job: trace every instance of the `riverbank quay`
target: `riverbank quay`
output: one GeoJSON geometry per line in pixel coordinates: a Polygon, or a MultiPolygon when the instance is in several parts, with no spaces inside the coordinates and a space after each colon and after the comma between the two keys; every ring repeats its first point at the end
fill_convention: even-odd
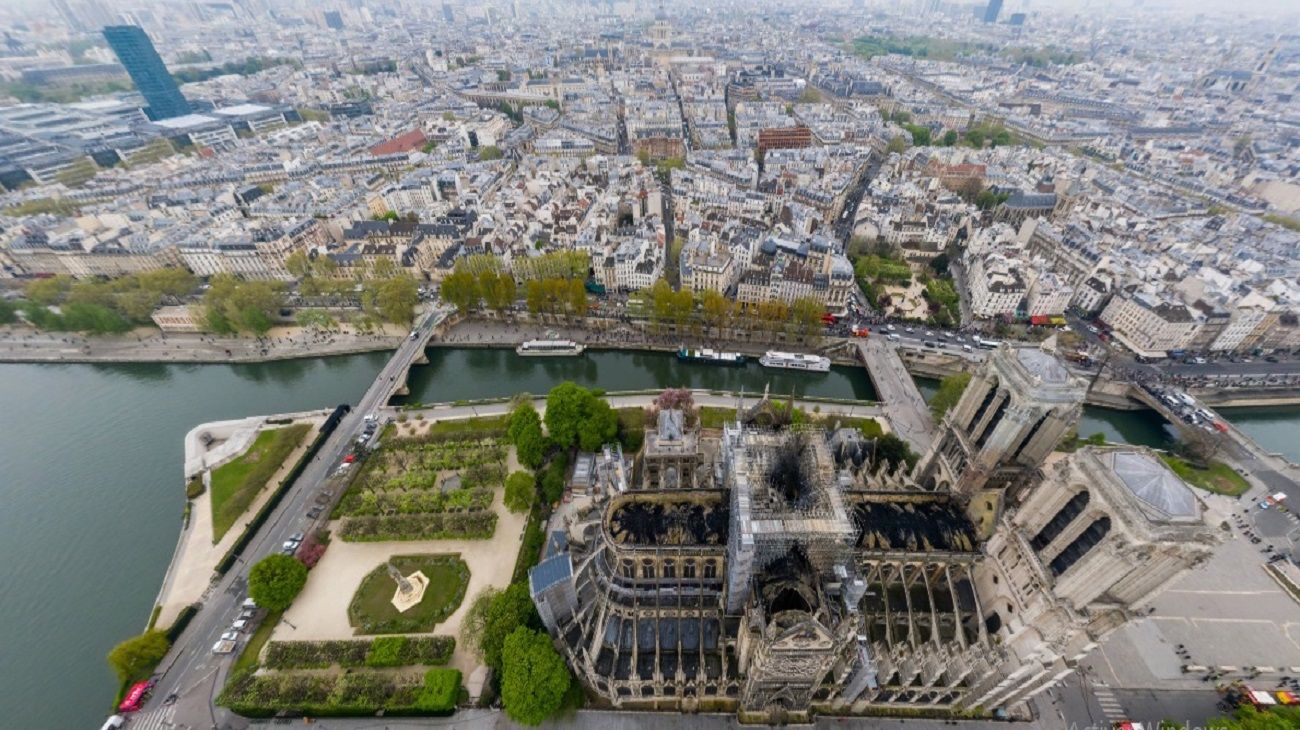
{"type": "Polygon", "coordinates": [[[295,327],[275,327],[262,337],[224,337],[201,334],[166,334],[151,328],[140,328],[124,335],[105,336],[85,336],[74,333],[46,332],[26,328],[0,327],[0,362],[17,363],[253,363],[354,354],[395,349],[407,334],[406,328],[389,325],[377,333],[325,332],[295,327]]]}
{"type": "Polygon", "coordinates": [[[186,482],[201,480],[203,492],[188,500],[177,545],[158,594],[153,622],[156,627],[169,627],[185,607],[205,599],[207,590],[215,578],[215,567],[243,535],[246,525],[226,531],[219,540],[215,539],[211,475],[212,471],[244,454],[252,445],[261,431],[296,424],[308,424],[313,429],[288,456],[243,512],[247,516],[256,515],[307,448],[330,410],[282,414],[200,424],[185,435],[184,444],[186,482]]]}

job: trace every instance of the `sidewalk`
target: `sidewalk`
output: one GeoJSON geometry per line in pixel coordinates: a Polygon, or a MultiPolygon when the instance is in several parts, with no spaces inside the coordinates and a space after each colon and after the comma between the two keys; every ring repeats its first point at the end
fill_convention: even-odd
{"type": "Polygon", "coordinates": [[[191,431],[186,440],[187,474],[200,473],[205,485],[203,494],[191,501],[189,524],[183,530],[157,599],[161,609],[155,624],[160,627],[169,626],[185,606],[200,600],[210,584],[215,566],[242,534],[246,520],[257,513],[270,497],[275,488],[310,445],[324,419],[320,414],[294,414],[296,423],[311,423],[313,427],[249,505],[240,521],[231,527],[219,542],[213,543],[213,529],[210,474],[213,469],[245,452],[260,430],[267,427],[266,419],[276,416],[263,416],[211,424],[203,424],[191,431]],[[200,446],[197,438],[189,437],[205,430],[223,432],[224,438],[213,443],[206,453],[190,453],[192,446],[200,446]],[[189,472],[190,464],[202,464],[201,472],[189,472]]]}
{"type": "Polygon", "coordinates": [[[275,327],[262,337],[222,337],[200,334],[166,334],[152,328],[139,328],[127,334],[111,336],[86,336],[75,333],[46,332],[17,327],[0,327],[0,362],[86,362],[247,363],[348,354],[394,349],[405,339],[406,327],[388,325],[376,334],[361,334],[349,331],[325,333],[296,327],[275,327]]]}

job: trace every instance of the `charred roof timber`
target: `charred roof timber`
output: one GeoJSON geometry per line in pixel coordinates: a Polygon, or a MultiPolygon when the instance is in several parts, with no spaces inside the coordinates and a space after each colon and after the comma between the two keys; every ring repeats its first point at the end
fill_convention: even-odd
{"type": "Polygon", "coordinates": [[[614,542],[621,545],[662,546],[695,545],[724,545],[727,540],[730,514],[727,503],[719,491],[665,499],[642,495],[611,507],[608,520],[609,532],[614,542]]]}
{"type": "Polygon", "coordinates": [[[972,553],[978,551],[975,530],[969,519],[952,503],[946,500],[910,501],[864,501],[853,504],[853,521],[860,531],[857,546],[862,549],[887,551],[972,553]]]}

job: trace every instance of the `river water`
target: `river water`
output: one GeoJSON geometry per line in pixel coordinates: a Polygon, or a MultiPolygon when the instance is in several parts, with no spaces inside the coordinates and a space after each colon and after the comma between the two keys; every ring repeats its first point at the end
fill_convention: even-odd
{"type": "MultiPolygon", "coordinates": [[[[251,415],[321,408],[357,400],[388,356],[377,354],[250,365],[0,365],[0,667],[0,726],[18,728],[85,728],[97,726],[106,713],[116,685],[103,657],[114,643],[143,629],[177,538],[183,505],[182,436],[197,423],[251,415]]],[[[835,368],[825,375],[766,370],[755,364],[737,368],[682,364],[666,353],[590,352],[579,358],[519,358],[507,350],[434,350],[429,351],[431,363],[412,372],[410,402],[433,402],[543,392],[564,379],[609,390],[686,386],[760,393],[768,382],[774,395],[802,394],[844,398],[871,398],[874,392],[862,368],[835,368]]],[[[1159,420],[1139,413],[1087,410],[1079,430],[1084,436],[1100,430],[1111,439],[1161,446],[1168,440],[1159,420]]],[[[1233,420],[1270,447],[1300,459],[1300,410],[1231,413],[1233,420]]],[[[921,382],[923,390],[932,391],[934,382],[921,382]]]]}

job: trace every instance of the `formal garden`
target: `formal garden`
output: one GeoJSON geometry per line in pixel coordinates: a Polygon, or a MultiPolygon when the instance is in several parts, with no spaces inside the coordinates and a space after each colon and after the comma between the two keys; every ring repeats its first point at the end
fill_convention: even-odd
{"type": "Polygon", "coordinates": [[[217,700],[218,704],[246,717],[269,717],[286,713],[317,717],[344,716],[370,716],[381,712],[387,716],[416,715],[447,715],[453,712],[461,694],[461,676],[458,670],[439,667],[419,672],[399,672],[371,669],[357,669],[342,673],[267,672],[257,674],[245,672],[230,679],[217,700]]]}
{"type": "Polygon", "coordinates": [[[321,669],[337,666],[344,668],[371,667],[440,666],[450,661],[456,645],[455,638],[448,636],[381,636],[371,639],[304,641],[275,641],[268,644],[262,664],[265,668],[278,670],[299,669],[321,669]]]}
{"type": "Polygon", "coordinates": [[[386,564],[377,567],[363,579],[348,608],[349,622],[358,634],[383,634],[426,633],[455,612],[464,598],[470,575],[468,567],[458,554],[393,556],[386,564]],[[418,571],[423,573],[428,582],[422,601],[403,612],[399,612],[392,602],[397,586],[389,570],[389,564],[404,576],[409,576],[418,571]]]}
{"type": "Polygon", "coordinates": [[[431,433],[426,435],[386,439],[383,446],[363,461],[354,480],[332,515],[342,521],[337,534],[345,541],[363,541],[491,538],[497,519],[491,508],[494,492],[505,481],[507,447],[496,437],[459,433],[431,433]]]}

